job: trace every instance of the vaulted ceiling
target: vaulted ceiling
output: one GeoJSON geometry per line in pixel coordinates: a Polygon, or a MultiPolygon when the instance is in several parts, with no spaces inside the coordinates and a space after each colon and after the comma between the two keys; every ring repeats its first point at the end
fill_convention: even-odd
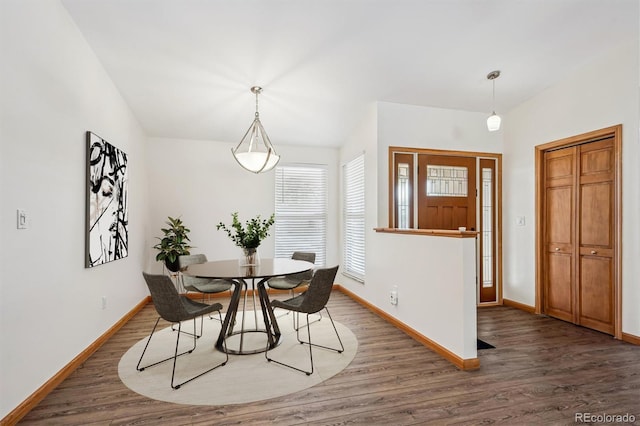
{"type": "Polygon", "coordinates": [[[500,113],[517,106],[598,57],[623,44],[638,40],[638,0],[62,0],[62,3],[149,136],[238,142],[252,121],[256,102],[250,86],[261,85],[260,117],[274,145],[340,146],[361,118],[368,103],[380,101],[491,113],[493,88],[486,76],[491,70],[502,70],[502,76],[496,80],[495,110],[500,113]]]}

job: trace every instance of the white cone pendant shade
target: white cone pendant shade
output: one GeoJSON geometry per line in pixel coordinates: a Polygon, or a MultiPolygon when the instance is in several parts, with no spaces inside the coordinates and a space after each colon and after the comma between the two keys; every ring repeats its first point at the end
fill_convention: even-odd
{"type": "Polygon", "coordinates": [[[500,115],[499,117],[494,111],[492,115],[488,117],[487,122],[487,127],[489,131],[496,131],[500,129],[501,119],[500,115]]]}
{"type": "Polygon", "coordinates": [[[256,111],[254,120],[240,142],[232,151],[234,157],[243,168],[254,173],[259,173],[268,171],[274,168],[279,161],[280,157],[275,151],[259,119],[258,106],[258,94],[263,90],[259,87],[252,87],[251,91],[256,94],[256,111]]]}

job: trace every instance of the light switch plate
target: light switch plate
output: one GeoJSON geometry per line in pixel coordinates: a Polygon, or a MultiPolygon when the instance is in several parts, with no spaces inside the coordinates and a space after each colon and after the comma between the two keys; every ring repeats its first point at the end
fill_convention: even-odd
{"type": "Polygon", "coordinates": [[[27,229],[28,227],[28,216],[26,211],[22,209],[18,209],[17,212],[17,229],[27,229]]]}

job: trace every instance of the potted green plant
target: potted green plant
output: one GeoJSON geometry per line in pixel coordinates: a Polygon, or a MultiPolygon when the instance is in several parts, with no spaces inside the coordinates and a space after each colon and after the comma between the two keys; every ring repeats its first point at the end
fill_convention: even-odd
{"type": "Polygon", "coordinates": [[[188,244],[190,240],[188,236],[190,229],[186,228],[180,218],[173,218],[169,216],[166,223],[169,227],[160,229],[164,235],[162,238],[156,237],[161,241],[153,247],[159,251],[156,256],[156,261],[162,261],[170,271],[175,272],[179,271],[178,261],[178,257],[182,255],[189,255],[192,247],[188,244]]]}
{"type": "Polygon", "coordinates": [[[217,230],[222,230],[226,232],[228,236],[237,246],[242,248],[243,254],[240,259],[241,265],[246,266],[255,265],[259,263],[259,257],[257,253],[257,249],[261,243],[269,234],[269,228],[275,223],[275,214],[273,214],[267,219],[262,219],[260,215],[246,221],[244,226],[238,218],[238,212],[232,213],[232,223],[230,227],[221,222],[216,226],[217,230]]]}

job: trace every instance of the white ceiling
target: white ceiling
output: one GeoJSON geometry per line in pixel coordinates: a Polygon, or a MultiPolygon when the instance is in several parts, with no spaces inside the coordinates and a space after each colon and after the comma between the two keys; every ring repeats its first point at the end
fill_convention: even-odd
{"type": "Polygon", "coordinates": [[[274,144],[339,146],[362,117],[368,102],[381,101],[491,113],[492,86],[486,75],[495,68],[503,71],[496,83],[496,111],[503,114],[604,53],[638,37],[638,0],[62,0],[70,15],[139,120],[150,136],[238,142],[254,117],[255,98],[249,89],[255,84],[263,87],[260,103],[261,121],[274,144]]]}

